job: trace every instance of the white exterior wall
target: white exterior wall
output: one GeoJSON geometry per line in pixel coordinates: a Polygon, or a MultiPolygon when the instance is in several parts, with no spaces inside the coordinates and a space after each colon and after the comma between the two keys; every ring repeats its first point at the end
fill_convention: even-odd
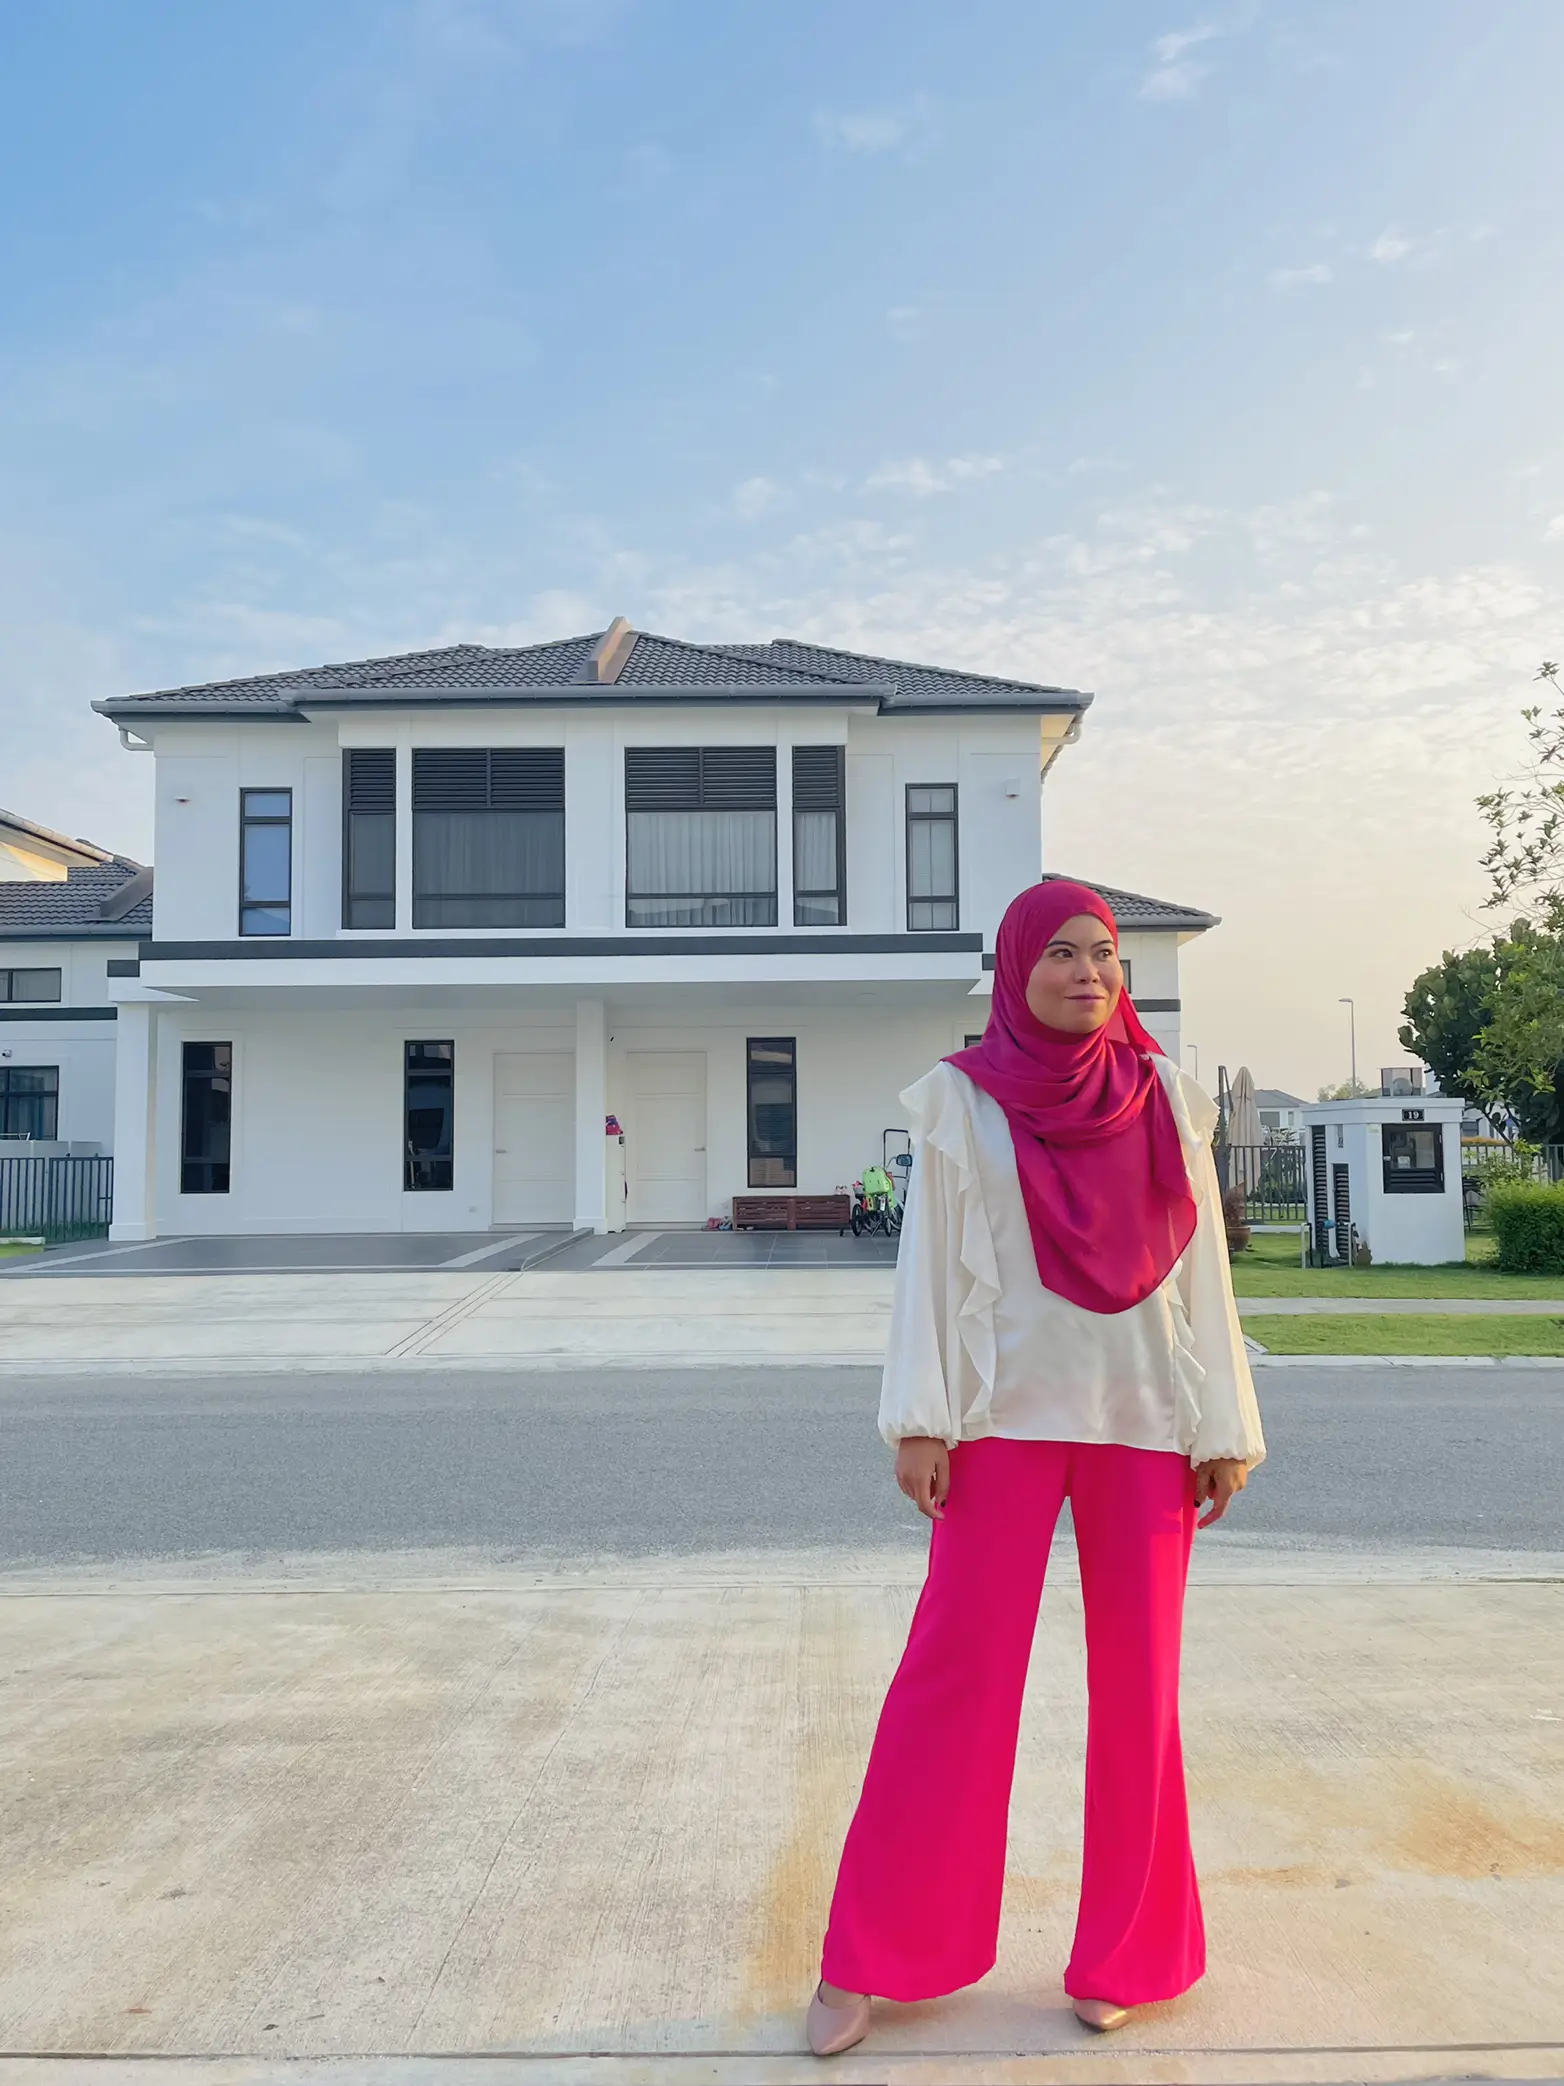
{"type": "Polygon", "coordinates": [[[113,1020],[57,1018],[60,1008],[103,1009],[112,1004],[105,966],[110,958],[124,954],[135,945],[111,940],[49,942],[30,939],[0,943],[0,968],[59,968],[62,973],[62,1000],[32,1013],[26,1002],[7,1007],[0,1021],[0,1062],[17,1066],[53,1066],[59,1070],[58,1142],[94,1145],[105,1154],[113,1151],[115,1028],[113,1020]]]}
{"type": "MultiPolygon", "coordinates": [[[[351,711],[300,723],[157,723],[156,945],[237,943],[240,789],[293,791],[293,940],[338,946],[289,959],[282,937],[230,956],[228,946],[150,961],[116,996],[126,1003],[125,1122],[152,1114],[150,1173],[126,1163],[115,1223],[117,1236],[285,1231],[486,1231],[494,1221],[495,1057],[517,1053],[568,1054],[575,1064],[574,1205],[558,1221],[614,1225],[598,1157],[604,1108],[625,1124],[627,1173],[635,1180],[640,1126],[632,1072],[638,1052],[698,1056],[705,1070],[704,1214],[721,1218],[748,1184],[744,1046],[751,1035],[797,1040],[798,1193],[832,1192],[880,1156],[882,1130],[903,1125],[899,1091],[986,1024],[989,999],[966,990],[979,962],[975,951],[831,949],[844,929],[793,927],[790,747],[838,743],[847,751],[847,936],[905,936],[905,792],[910,785],[956,783],[959,795],[959,931],[992,941],[1003,907],[1042,870],[1040,720],[1023,715],[882,717],[859,705],[655,707],[641,694],[619,706],[351,711]],[[443,955],[420,945],[514,939],[516,929],[412,930],[411,750],[419,747],[563,745],[566,799],[566,919],[562,930],[526,930],[526,939],[630,936],[629,955],[443,955]],[[629,745],[775,744],[778,754],[777,931],[795,950],[688,959],[693,930],[626,930],[624,752],[629,745]],[[347,745],[398,749],[398,926],[387,931],[341,931],[341,750],[347,745]],[[179,1186],[181,1044],[226,1041],[235,1050],[230,1193],[184,1197],[179,1186]],[[415,1039],[455,1043],[454,1187],[448,1194],[402,1191],[403,1045],[415,1039]],[[391,938],[397,952],[364,961],[357,948],[391,938]],[[657,949],[663,934],[677,935],[685,956],[657,949]]],[[[1177,935],[1126,934],[1138,1000],[1178,1000],[1177,935]]],[[[1147,1026],[1177,1056],[1178,1012],[1150,1008],[1147,1026]]]]}
{"type": "MultiPolygon", "coordinates": [[[[879,718],[826,707],[704,709],[651,707],[638,700],[632,709],[464,711],[354,714],[309,724],[162,724],[156,730],[157,940],[177,942],[236,939],[238,931],[239,792],[243,788],[287,788],[293,792],[294,938],[323,939],[341,934],[341,746],[395,746],[399,751],[401,895],[397,933],[411,933],[410,752],[415,747],[563,745],[566,783],[566,923],[560,934],[625,933],[624,750],[635,745],[775,744],[778,752],[778,929],[793,930],[790,795],[792,745],[840,743],[848,749],[848,932],[905,931],[905,789],[920,782],[958,785],[960,929],[992,935],[1006,902],[1041,873],[1040,732],[1035,717],[879,718]]],[[[462,929],[462,938],[503,938],[514,929],[462,929]]]]}
{"type": "MultiPolygon", "coordinates": [[[[495,1016],[428,1005],[357,1011],[229,1010],[164,1004],[156,1009],[157,1151],[156,1230],[165,1234],[376,1231],[484,1231],[493,1223],[494,1059],[498,1053],[576,1053],[578,1028],[573,1008],[495,1016]],[[226,1196],[179,1193],[180,1046],[190,1040],[233,1045],[234,1101],[230,1191],[226,1196]],[[403,1044],[411,1040],[451,1040],[455,1046],[454,1184],[453,1191],[405,1193],[402,1187],[403,1044]]],[[[746,1130],[746,1045],[750,1036],[790,1036],[797,1052],[798,1193],[824,1193],[849,1184],[881,1152],[881,1131],[906,1124],[898,1093],[982,1025],[984,1002],[949,1002],[929,1010],[738,1003],[690,1021],[671,1009],[607,1009],[607,1106],[625,1125],[627,1170],[634,1177],[639,1134],[629,1061],[637,1052],[701,1053],[706,1063],[706,1216],[728,1216],[732,1196],[749,1193],[746,1130]]]]}

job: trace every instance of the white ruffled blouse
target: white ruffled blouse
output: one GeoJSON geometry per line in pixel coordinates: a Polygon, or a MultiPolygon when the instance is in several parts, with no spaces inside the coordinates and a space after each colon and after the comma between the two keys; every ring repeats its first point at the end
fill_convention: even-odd
{"type": "Polygon", "coordinates": [[[1111,1444],[1182,1453],[1194,1464],[1225,1456],[1257,1465],[1266,1454],[1258,1407],[1233,1295],[1210,1135],[1218,1113],[1209,1096],[1165,1057],[1154,1060],[1172,1102],[1198,1211],[1195,1237],[1162,1286],[1138,1305],[1115,1315],[1091,1312],[1045,1289],[1039,1278],[1007,1119],[999,1103],[944,1061],[903,1094],[914,1142],[914,1160],[901,1239],[880,1410],[881,1433],[892,1445],[909,1434],[940,1438],[949,1446],[983,1436],[1111,1444]]]}

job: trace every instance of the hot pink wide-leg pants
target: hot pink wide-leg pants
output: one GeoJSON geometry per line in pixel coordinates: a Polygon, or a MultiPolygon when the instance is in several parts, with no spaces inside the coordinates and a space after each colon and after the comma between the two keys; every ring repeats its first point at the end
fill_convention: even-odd
{"type": "Polygon", "coordinates": [[[1171,1998],[1205,1971],[1204,1930],[1189,1836],[1177,1707],[1182,1611],[1194,1517],[1192,1471],[1180,1455],[1113,1446],[988,1438],[955,1448],[945,1518],[933,1525],[929,1567],[904,1654],[882,1710],[860,1801],[845,1842],[823,1953],[823,1977],[845,1989],[908,2002],[944,1994],[982,1978],[996,1961],[1010,1795],[1024,1686],[1052,1534],[1065,1496],[1071,1501],[1084,1598],[1089,1694],[1083,1875],[1077,1929],[1064,1984],[1071,1995],[1132,2005],[1171,1998]]]}

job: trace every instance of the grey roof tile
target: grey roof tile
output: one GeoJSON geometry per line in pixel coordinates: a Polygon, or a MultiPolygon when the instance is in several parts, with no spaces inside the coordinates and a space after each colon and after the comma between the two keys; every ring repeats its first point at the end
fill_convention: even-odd
{"type": "Polygon", "coordinates": [[[297,714],[312,706],[426,694],[434,701],[540,691],[550,700],[613,702],[650,689],[701,700],[702,691],[747,690],[873,685],[882,710],[1015,708],[1040,711],[1085,709],[1091,698],[1075,691],[857,654],[781,639],[762,644],[696,644],[639,631],[615,681],[603,684],[587,679],[587,662],[602,633],[595,633],[526,647],[452,646],[415,653],[148,692],[101,702],[94,706],[109,717],[131,722],[139,715],[297,714]]]}
{"type": "Polygon", "coordinates": [[[65,880],[0,882],[0,939],[86,938],[131,939],[151,933],[153,904],[151,892],[118,919],[104,920],[102,911],[130,881],[146,874],[139,866],[118,858],[106,863],[71,868],[65,880]]]}
{"type": "MultiPolygon", "coordinates": [[[[1204,931],[1219,924],[1219,917],[1201,909],[1101,884],[1095,879],[1070,877],[1069,881],[1080,883],[1106,899],[1121,927],[1133,930],[1171,930],[1204,931]]],[[[1059,880],[1065,872],[1046,872],[1039,881],[1059,880]]]]}

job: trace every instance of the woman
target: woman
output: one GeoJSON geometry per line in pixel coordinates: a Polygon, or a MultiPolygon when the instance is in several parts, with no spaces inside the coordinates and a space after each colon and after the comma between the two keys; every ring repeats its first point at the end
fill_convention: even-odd
{"type": "Polygon", "coordinates": [[[1193,1529],[1217,1522],[1265,1450],[1232,1293],[1210,1137],[1215,1105],[1159,1051],[1124,992],[1113,913],[1096,891],[1058,879],[1021,893],[999,927],[992,1012],[981,1043],[942,1062],[905,1094],[917,1152],[900,1251],[880,1418],[902,1489],[933,1523],[927,1580],[880,1721],[860,1802],[846,1839],[807,2033],[817,2055],[851,2048],[868,2030],[871,1995],[909,2002],[948,1993],[985,1975],[996,1959],[1009,1796],[1025,1678],[1052,1531],[1065,1497],[1070,1499],[1085,1604],[1089,1692],[1083,1889],[1065,1987],[1083,2024],[1100,2031],[1120,2025],[1134,2006],[1172,1998],[1204,1974],[1204,1932],[1189,1839],[1177,1703],[1182,1606],[1193,1529]]]}

